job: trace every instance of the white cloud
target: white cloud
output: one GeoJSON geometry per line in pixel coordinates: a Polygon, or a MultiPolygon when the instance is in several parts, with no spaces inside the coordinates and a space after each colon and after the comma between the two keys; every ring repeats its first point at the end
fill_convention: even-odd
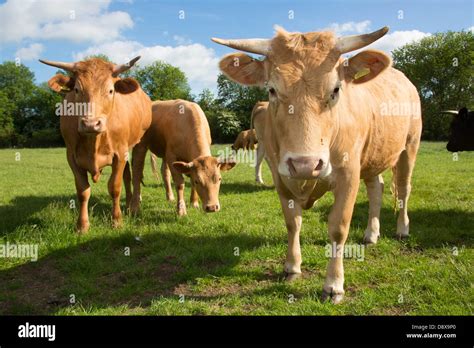
{"type": "Polygon", "coordinates": [[[16,51],[15,56],[19,58],[24,61],[34,60],[39,58],[40,54],[43,52],[44,48],[45,47],[41,44],[37,43],[33,43],[27,47],[21,48],[20,49],[16,51]]]}
{"type": "Polygon", "coordinates": [[[395,49],[412,42],[420,40],[432,34],[427,33],[416,30],[411,30],[409,31],[395,31],[391,34],[390,32],[383,37],[378,40],[368,47],[381,50],[387,52],[391,52],[395,49]]]}
{"type": "Polygon", "coordinates": [[[356,34],[365,33],[369,31],[371,22],[370,20],[364,20],[366,21],[357,22],[353,22],[353,21],[340,24],[341,23],[332,23],[326,28],[323,30],[330,30],[334,31],[337,35],[341,35],[349,33],[354,33],[356,34]]]}
{"type": "Polygon", "coordinates": [[[205,88],[216,89],[216,82],[219,70],[218,65],[219,57],[217,57],[213,49],[205,47],[204,45],[195,43],[186,45],[180,45],[176,47],[155,45],[147,47],[136,41],[116,41],[93,46],[84,51],[73,54],[73,59],[76,61],[83,59],[87,56],[102,53],[106,55],[113,61],[117,63],[122,63],[127,62],[134,57],[138,55],[142,57],[138,63],[142,66],[148,65],[157,60],[161,60],[178,67],[185,73],[192,89],[194,93],[198,93],[205,88]]]}
{"type": "Polygon", "coordinates": [[[62,39],[77,42],[100,42],[117,39],[122,31],[133,27],[133,21],[128,13],[120,11],[107,12],[111,0],[86,1],[76,0],[63,1],[59,0],[36,1],[32,0],[8,0],[0,6],[0,42],[19,42],[24,39],[35,39],[39,40],[56,39],[62,39]]]}
{"type": "MultiPolygon", "coordinates": [[[[398,31],[390,32],[383,37],[367,47],[381,50],[386,52],[390,52],[399,47],[411,42],[420,40],[423,38],[431,35],[430,33],[426,33],[418,30],[408,30],[404,31],[398,31]]],[[[358,22],[333,23],[323,30],[333,30],[338,36],[345,35],[363,34],[372,31],[371,26],[371,21],[369,20],[358,22]]],[[[350,55],[354,55],[361,50],[356,50],[358,51],[351,52],[350,55]]]]}
{"type": "Polygon", "coordinates": [[[183,36],[175,35],[173,35],[173,40],[179,45],[188,45],[192,43],[192,40],[189,39],[183,36]]]}
{"type": "Polygon", "coordinates": [[[472,31],[470,32],[474,33],[474,26],[470,26],[472,27],[467,28],[467,31],[472,31]]]}

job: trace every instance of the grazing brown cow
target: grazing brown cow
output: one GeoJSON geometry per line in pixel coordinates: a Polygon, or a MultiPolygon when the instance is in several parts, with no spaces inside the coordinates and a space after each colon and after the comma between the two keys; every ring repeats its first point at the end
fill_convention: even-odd
{"type": "Polygon", "coordinates": [[[207,212],[215,212],[220,210],[220,205],[218,197],[221,181],[221,171],[229,170],[235,166],[235,162],[229,162],[213,157],[210,150],[211,140],[210,130],[206,117],[198,104],[183,100],[171,100],[169,101],[157,101],[152,103],[152,123],[142,140],[133,150],[132,166],[134,189],[131,207],[132,214],[139,210],[140,200],[140,183],[142,179],[145,156],[148,149],[154,154],[163,159],[161,169],[166,191],[167,200],[174,200],[171,187],[170,174],[172,177],[176,187],[178,197],[177,208],[178,216],[186,215],[186,205],[184,199],[184,180],[182,173],[191,177],[191,206],[199,208],[198,195],[202,202],[203,209],[207,212]]]}
{"type": "Polygon", "coordinates": [[[128,149],[138,143],[151,122],[151,101],[134,79],[130,78],[121,79],[117,75],[128,70],[141,57],[137,57],[127,64],[117,65],[95,58],[84,61],[69,63],[40,60],[42,63],[69,71],[70,76],[58,74],[51,78],[48,83],[51,89],[57,92],[66,92],[63,104],[67,105],[60,114],[60,129],[67,148],[67,159],[75,178],[75,182],[80,209],[77,227],[78,232],[86,232],[89,228],[88,205],[91,191],[87,174],[91,175],[93,182],[97,182],[104,166],[112,165],[112,173],[108,183],[108,189],[113,201],[112,217],[114,226],[118,227],[121,223],[120,195],[124,176],[127,196],[127,207],[131,200],[130,175],[128,164],[128,149]]]}
{"type": "Polygon", "coordinates": [[[270,101],[266,120],[264,143],[274,182],[280,199],[288,233],[288,250],[285,266],[289,281],[301,273],[300,231],[302,222],[302,209],[309,209],[326,191],[332,191],[335,199],[329,215],[328,227],[332,250],[323,289],[323,299],[330,298],[335,304],[342,300],[344,292],[343,254],[361,177],[366,182],[369,199],[369,223],[363,239],[369,243],[375,243],[379,235],[379,221],[383,184],[381,172],[393,167],[396,192],[401,207],[397,223],[397,236],[407,236],[409,229],[407,203],[411,188],[411,177],[419,145],[422,126],[420,100],[416,89],[403,73],[392,67],[390,57],[379,50],[364,50],[346,60],[340,55],[365,47],[387,33],[386,27],[372,33],[338,38],[331,32],[290,33],[279,27],[274,39],[227,40],[216,39],[212,41],[240,50],[264,55],[265,59],[259,60],[242,53],[229,54],[220,61],[220,69],[229,77],[240,84],[264,86],[268,89],[270,101]]]}
{"type": "Polygon", "coordinates": [[[255,130],[251,129],[247,130],[245,130],[240,132],[235,141],[233,145],[231,146],[232,150],[237,151],[240,149],[247,150],[254,150],[256,147],[257,141],[256,137],[255,130]]]}
{"type": "Polygon", "coordinates": [[[257,148],[257,152],[255,170],[255,179],[257,183],[263,184],[262,173],[261,175],[263,159],[265,158],[265,148],[264,143],[265,129],[265,125],[268,106],[268,102],[257,102],[254,107],[252,111],[251,120],[251,127],[254,128],[256,135],[256,139],[261,143],[257,148]]]}

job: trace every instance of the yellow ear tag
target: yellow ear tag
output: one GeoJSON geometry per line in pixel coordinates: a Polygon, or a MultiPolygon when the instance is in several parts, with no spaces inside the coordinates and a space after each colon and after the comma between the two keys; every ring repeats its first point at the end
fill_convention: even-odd
{"type": "Polygon", "coordinates": [[[369,74],[370,73],[370,69],[366,67],[359,71],[355,74],[354,79],[356,79],[356,80],[360,78],[369,74]]]}

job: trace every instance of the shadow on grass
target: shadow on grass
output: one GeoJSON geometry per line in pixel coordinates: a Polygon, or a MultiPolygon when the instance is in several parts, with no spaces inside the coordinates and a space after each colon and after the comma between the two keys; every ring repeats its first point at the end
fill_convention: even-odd
{"type": "Polygon", "coordinates": [[[220,188],[220,194],[229,194],[227,193],[233,194],[237,193],[238,194],[242,194],[258,192],[262,191],[275,190],[274,186],[270,186],[266,184],[263,185],[255,183],[249,180],[248,182],[223,182],[220,188]]]}
{"type": "MultiPolygon", "coordinates": [[[[68,208],[71,200],[74,200],[77,207],[77,201],[75,193],[74,195],[38,196],[31,195],[27,196],[16,196],[8,205],[0,206],[0,237],[4,236],[12,232],[21,225],[27,225],[29,226],[36,225],[41,228],[42,221],[38,215],[42,211],[50,205],[55,204],[68,208]]],[[[108,202],[101,197],[97,197],[91,196],[89,203],[89,212],[93,211],[93,215],[111,214],[112,204],[111,200],[108,202]]],[[[76,209],[76,215],[79,211],[76,209]]]]}
{"type": "MultiPolygon", "coordinates": [[[[474,236],[472,232],[474,224],[474,212],[461,210],[449,209],[431,210],[433,209],[408,208],[408,214],[410,221],[410,236],[407,241],[409,245],[415,246],[418,250],[425,248],[436,248],[446,246],[459,246],[472,247],[474,244],[474,236]]],[[[396,225],[398,213],[388,206],[384,206],[381,210],[380,216],[381,234],[383,237],[396,238],[396,225]]],[[[351,222],[351,230],[357,225],[364,230],[367,225],[369,206],[367,201],[355,204],[353,215],[351,222]]],[[[318,206],[317,204],[312,208],[319,211],[323,220],[327,222],[331,205],[324,205],[318,206]]]]}
{"type": "Polygon", "coordinates": [[[189,290],[189,282],[195,283],[199,278],[211,275],[220,276],[232,273],[232,268],[239,262],[239,258],[233,255],[233,248],[237,245],[243,249],[254,249],[269,241],[255,236],[236,234],[226,234],[214,236],[190,236],[180,233],[167,233],[146,234],[141,241],[137,241],[131,233],[114,237],[108,236],[72,246],[53,252],[35,262],[31,262],[6,270],[0,271],[0,314],[54,314],[57,310],[70,306],[71,294],[82,307],[96,309],[124,305],[131,307],[139,307],[150,306],[152,299],[163,297],[178,299],[180,294],[186,294],[189,290]],[[126,247],[130,248],[130,256],[125,255],[124,251],[126,247]]]}
{"type": "MultiPolygon", "coordinates": [[[[36,225],[36,228],[42,228],[43,221],[40,217],[40,213],[49,206],[55,204],[65,207],[69,210],[70,202],[73,199],[77,207],[77,200],[76,195],[36,196],[16,196],[8,205],[0,206],[0,237],[5,236],[12,232],[20,226],[31,226],[36,225]]],[[[107,216],[111,218],[112,202],[111,197],[100,195],[91,195],[89,202],[89,215],[97,217],[103,216],[107,216]]],[[[147,223],[164,223],[176,221],[176,215],[174,212],[174,203],[167,209],[158,209],[152,211],[151,217],[141,218],[141,214],[135,217],[147,223]]],[[[74,218],[71,222],[71,231],[74,230],[75,223],[79,213],[78,208],[74,212],[74,218]]],[[[126,214],[124,193],[122,194],[121,207],[123,214],[126,214]]],[[[155,198],[165,200],[164,194],[163,197],[157,197],[155,198]]],[[[152,202],[144,202],[147,204],[152,202]]]]}

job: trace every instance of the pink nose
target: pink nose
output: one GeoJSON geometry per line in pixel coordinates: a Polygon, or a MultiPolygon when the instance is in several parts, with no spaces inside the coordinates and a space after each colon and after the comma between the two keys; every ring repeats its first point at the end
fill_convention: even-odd
{"type": "Polygon", "coordinates": [[[220,209],[219,205],[208,205],[205,207],[205,211],[208,212],[216,212],[220,210],[220,209]]]}
{"type": "Polygon", "coordinates": [[[323,168],[324,164],[323,160],[318,157],[312,156],[302,156],[298,157],[289,157],[286,162],[290,173],[291,177],[297,179],[314,179],[318,177],[322,168],[323,168]]]}
{"type": "Polygon", "coordinates": [[[79,132],[84,133],[100,133],[104,131],[105,131],[106,121],[104,117],[93,118],[85,117],[80,120],[79,125],[79,132]]]}

